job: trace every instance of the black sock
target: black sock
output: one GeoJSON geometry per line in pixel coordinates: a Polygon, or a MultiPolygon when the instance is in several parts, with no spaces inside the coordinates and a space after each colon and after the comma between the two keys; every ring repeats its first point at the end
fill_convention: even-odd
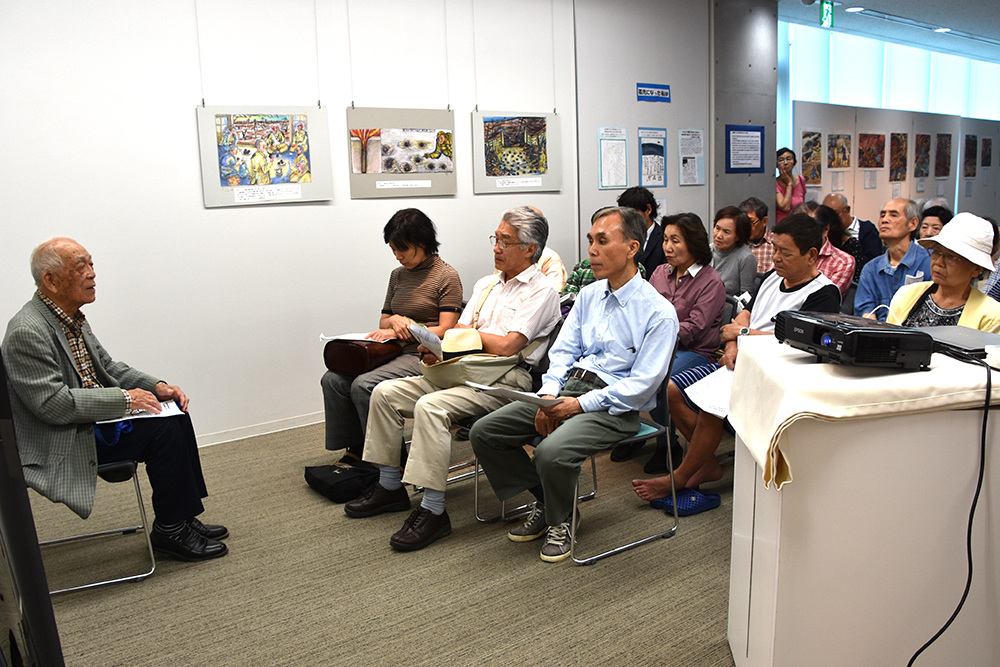
{"type": "Polygon", "coordinates": [[[536,498],[536,500],[540,503],[544,504],[544,497],[543,488],[540,484],[536,486],[527,490],[536,498]]]}
{"type": "Polygon", "coordinates": [[[154,519],[153,529],[168,536],[174,536],[180,533],[186,524],[186,522],[184,521],[172,524],[167,524],[163,523],[158,519],[154,519]]]}

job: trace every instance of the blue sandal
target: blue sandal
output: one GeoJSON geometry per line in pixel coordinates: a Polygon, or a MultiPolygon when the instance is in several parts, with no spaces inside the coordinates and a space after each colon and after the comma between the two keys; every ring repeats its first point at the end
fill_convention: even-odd
{"type": "MultiPolygon", "coordinates": [[[[690,516],[719,507],[721,503],[721,495],[716,493],[702,493],[696,488],[686,488],[676,492],[678,505],[677,512],[678,516],[690,516]]],[[[673,514],[673,506],[672,497],[650,500],[650,506],[657,509],[664,509],[668,514],[673,514]]]]}

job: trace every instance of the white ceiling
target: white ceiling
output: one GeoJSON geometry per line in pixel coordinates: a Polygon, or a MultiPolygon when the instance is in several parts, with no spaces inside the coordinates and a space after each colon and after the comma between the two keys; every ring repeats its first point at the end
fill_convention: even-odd
{"type": "MultiPolygon", "coordinates": [[[[1000,63],[1000,45],[984,43],[945,33],[941,34],[925,29],[908,26],[859,14],[845,13],[846,8],[855,6],[965,32],[1000,42],[1000,0],[843,0],[834,7],[834,30],[887,41],[901,43],[963,56],[974,59],[1000,63]]],[[[812,0],[778,0],[779,20],[818,27],[820,19],[820,3],[805,5],[812,0]]]]}

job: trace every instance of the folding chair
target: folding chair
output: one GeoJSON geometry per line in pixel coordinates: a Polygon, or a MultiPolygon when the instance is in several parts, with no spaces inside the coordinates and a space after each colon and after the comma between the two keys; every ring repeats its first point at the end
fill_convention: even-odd
{"type": "Polygon", "coordinates": [[[128,460],[98,465],[98,476],[110,483],[118,483],[132,480],[134,486],[141,524],[40,542],[40,546],[52,545],[105,536],[133,534],[142,529],[150,562],[150,569],[143,573],[50,591],[53,595],[118,583],[141,581],[154,573],[156,565],[150,538],[150,527],[148,523],[137,473],[137,465],[135,461],[128,460]]]}

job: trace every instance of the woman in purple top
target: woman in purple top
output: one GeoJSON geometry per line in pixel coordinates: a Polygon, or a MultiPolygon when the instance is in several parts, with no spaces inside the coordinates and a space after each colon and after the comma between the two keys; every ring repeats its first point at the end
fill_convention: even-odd
{"type": "Polygon", "coordinates": [[[664,235],[663,246],[667,262],[653,271],[649,283],[674,306],[680,323],[679,338],[673,369],[674,373],[708,362],[714,362],[720,346],[720,324],[726,293],[724,283],[715,269],[711,267],[712,255],[706,231],[699,217],[691,212],[663,218],[664,235]]]}

